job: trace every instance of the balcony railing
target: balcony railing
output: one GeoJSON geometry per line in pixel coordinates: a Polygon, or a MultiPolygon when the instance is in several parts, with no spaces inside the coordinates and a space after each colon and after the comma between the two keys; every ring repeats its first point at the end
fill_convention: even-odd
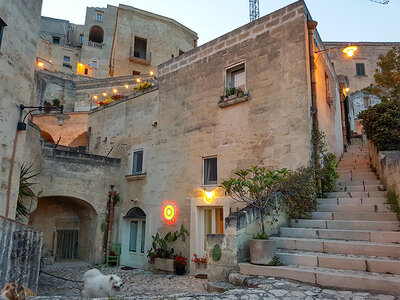
{"type": "Polygon", "coordinates": [[[139,51],[135,50],[134,48],[130,48],[130,59],[131,61],[143,64],[148,65],[151,63],[151,52],[139,51]]]}
{"type": "Polygon", "coordinates": [[[91,41],[88,41],[88,46],[97,48],[102,49],[103,47],[103,43],[99,43],[91,41]]]}

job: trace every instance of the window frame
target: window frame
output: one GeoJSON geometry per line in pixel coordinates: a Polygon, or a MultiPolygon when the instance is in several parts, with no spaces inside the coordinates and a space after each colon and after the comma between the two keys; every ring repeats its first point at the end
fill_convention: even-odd
{"type": "Polygon", "coordinates": [[[202,185],[205,186],[217,186],[218,184],[218,156],[216,155],[211,155],[213,156],[208,156],[202,157],[202,185]],[[205,172],[206,168],[205,167],[205,163],[207,159],[212,159],[215,158],[216,160],[216,179],[215,183],[213,182],[207,182],[206,184],[205,172]]]}
{"type": "Polygon", "coordinates": [[[84,43],[84,34],[80,34],[79,37],[79,43],[82,44],[84,43]]]}
{"type": "Polygon", "coordinates": [[[146,174],[145,169],[145,158],[146,152],[144,148],[145,147],[139,147],[137,148],[133,148],[131,151],[131,158],[130,171],[130,175],[141,175],[146,174]],[[142,152],[142,165],[141,172],[134,172],[134,156],[136,152],[142,152]]]}
{"type": "Polygon", "coordinates": [[[4,33],[5,28],[7,25],[0,17],[0,50],[2,45],[4,33]]]}
{"type": "Polygon", "coordinates": [[[366,76],[365,65],[365,63],[355,63],[356,71],[356,76],[366,76]],[[360,72],[360,75],[358,71],[359,71],[359,67],[357,66],[362,66],[362,69],[360,71],[362,70],[364,72],[360,72]]]}
{"type": "Polygon", "coordinates": [[[52,36],[52,44],[61,45],[61,37],[56,36],[52,36]],[[56,40],[58,40],[58,43],[53,42],[56,40]]]}
{"type": "Polygon", "coordinates": [[[244,86],[243,90],[247,90],[247,77],[246,70],[247,70],[245,61],[241,61],[236,63],[229,66],[225,67],[224,72],[224,89],[227,89],[235,87],[234,84],[232,86],[232,74],[237,73],[242,69],[243,69],[244,77],[244,86]]]}
{"type": "Polygon", "coordinates": [[[97,13],[96,16],[96,21],[100,22],[104,21],[102,19],[103,15],[101,13],[97,13]]]}

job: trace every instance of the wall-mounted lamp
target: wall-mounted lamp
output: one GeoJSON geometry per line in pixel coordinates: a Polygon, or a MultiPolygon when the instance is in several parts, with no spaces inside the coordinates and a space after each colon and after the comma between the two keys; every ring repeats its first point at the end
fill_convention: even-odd
{"type": "Polygon", "coordinates": [[[154,71],[150,71],[149,74],[150,76],[154,76],[154,71]]]}
{"type": "Polygon", "coordinates": [[[139,76],[137,79],[136,77],[136,82],[139,83],[141,82],[141,78],[139,76]]]}
{"type": "Polygon", "coordinates": [[[22,130],[20,131],[26,130],[26,125],[25,121],[28,115],[35,111],[40,111],[44,110],[49,111],[53,111],[60,112],[53,115],[54,117],[58,119],[58,125],[62,125],[66,119],[70,119],[70,116],[63,114],[63,109],[64,109],[63,105],[59,106],[43,107],[45,106],[25,106],[22,104],[19,106],[20,110],[20,120],[17,125],[17,130],[22,130]],[[23,113],[25,108],[30,109],[28,113],[22,118],[23,113]]]}
{"type": "Polygon", "coordinates": [[[214,198],[214,190],[210,191],[204,191],[203,193],[203,197],[204,201],[208,203],[209,204],[213,202],[214,198]]]}
{"type": "Polygon", "coordinates": [[[37,61],[37,67],[41,69],[45,68],[44,67],[44,63],[41,61],[37,61]]]}
{"type": "Polygon", "coordinates": [[[342,49],[342,52],[346,54],[346,55],[350,57],[354,55],[355,51],[357,51],[358,47],[356,46],[350,46],[349,44],[349,46],[342,48],[344,47],[337,47],[321,50],[313,52],[315,53],[319,53],[319,54],[315,61],[317,61],[320,56],[325,53],[340,49],[342,49]]]}

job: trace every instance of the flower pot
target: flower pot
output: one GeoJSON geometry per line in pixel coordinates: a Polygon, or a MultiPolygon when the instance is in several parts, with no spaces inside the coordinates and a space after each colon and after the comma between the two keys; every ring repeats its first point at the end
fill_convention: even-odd
{"type": "Polygon", "coordinates": [[[237,98],[237,95],[236,94],[228,96],[228,98],[229,100],[237,98]]]}
{"type": "Polygon", "coordinates": [[[175,274],[178,275],[184,275],[186,272],[185,265],[175,265],[175,274]]]}
{"type": "Polygon", "coordinates": [[[156,269],[172,272],[174,271],[174,261],[175,260],[171,259],[155,258],[154,267],[156,269]]]}
{"type": "Polygon", "coordinates": [[[276,242],[273,240],[253,239],[249,240],[250,262],[253,264],[265,265],[269,264],[272,259],[275,255],[276,251],[276,242]]]}

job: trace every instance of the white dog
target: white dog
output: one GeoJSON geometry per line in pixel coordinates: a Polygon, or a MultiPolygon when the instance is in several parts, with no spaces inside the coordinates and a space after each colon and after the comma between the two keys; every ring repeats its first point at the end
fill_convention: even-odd
{"type": "Polygon", "coordinates": [[[116,275],[104,275],[97,269],[92,269],[84,273],[83,278],[84,276],[84,287],[82,293],[83,297],[92,298],[113,297],[117,294],[115,293],[120,291],[122,285],[122,281],[120,277],[116,275]]]}

